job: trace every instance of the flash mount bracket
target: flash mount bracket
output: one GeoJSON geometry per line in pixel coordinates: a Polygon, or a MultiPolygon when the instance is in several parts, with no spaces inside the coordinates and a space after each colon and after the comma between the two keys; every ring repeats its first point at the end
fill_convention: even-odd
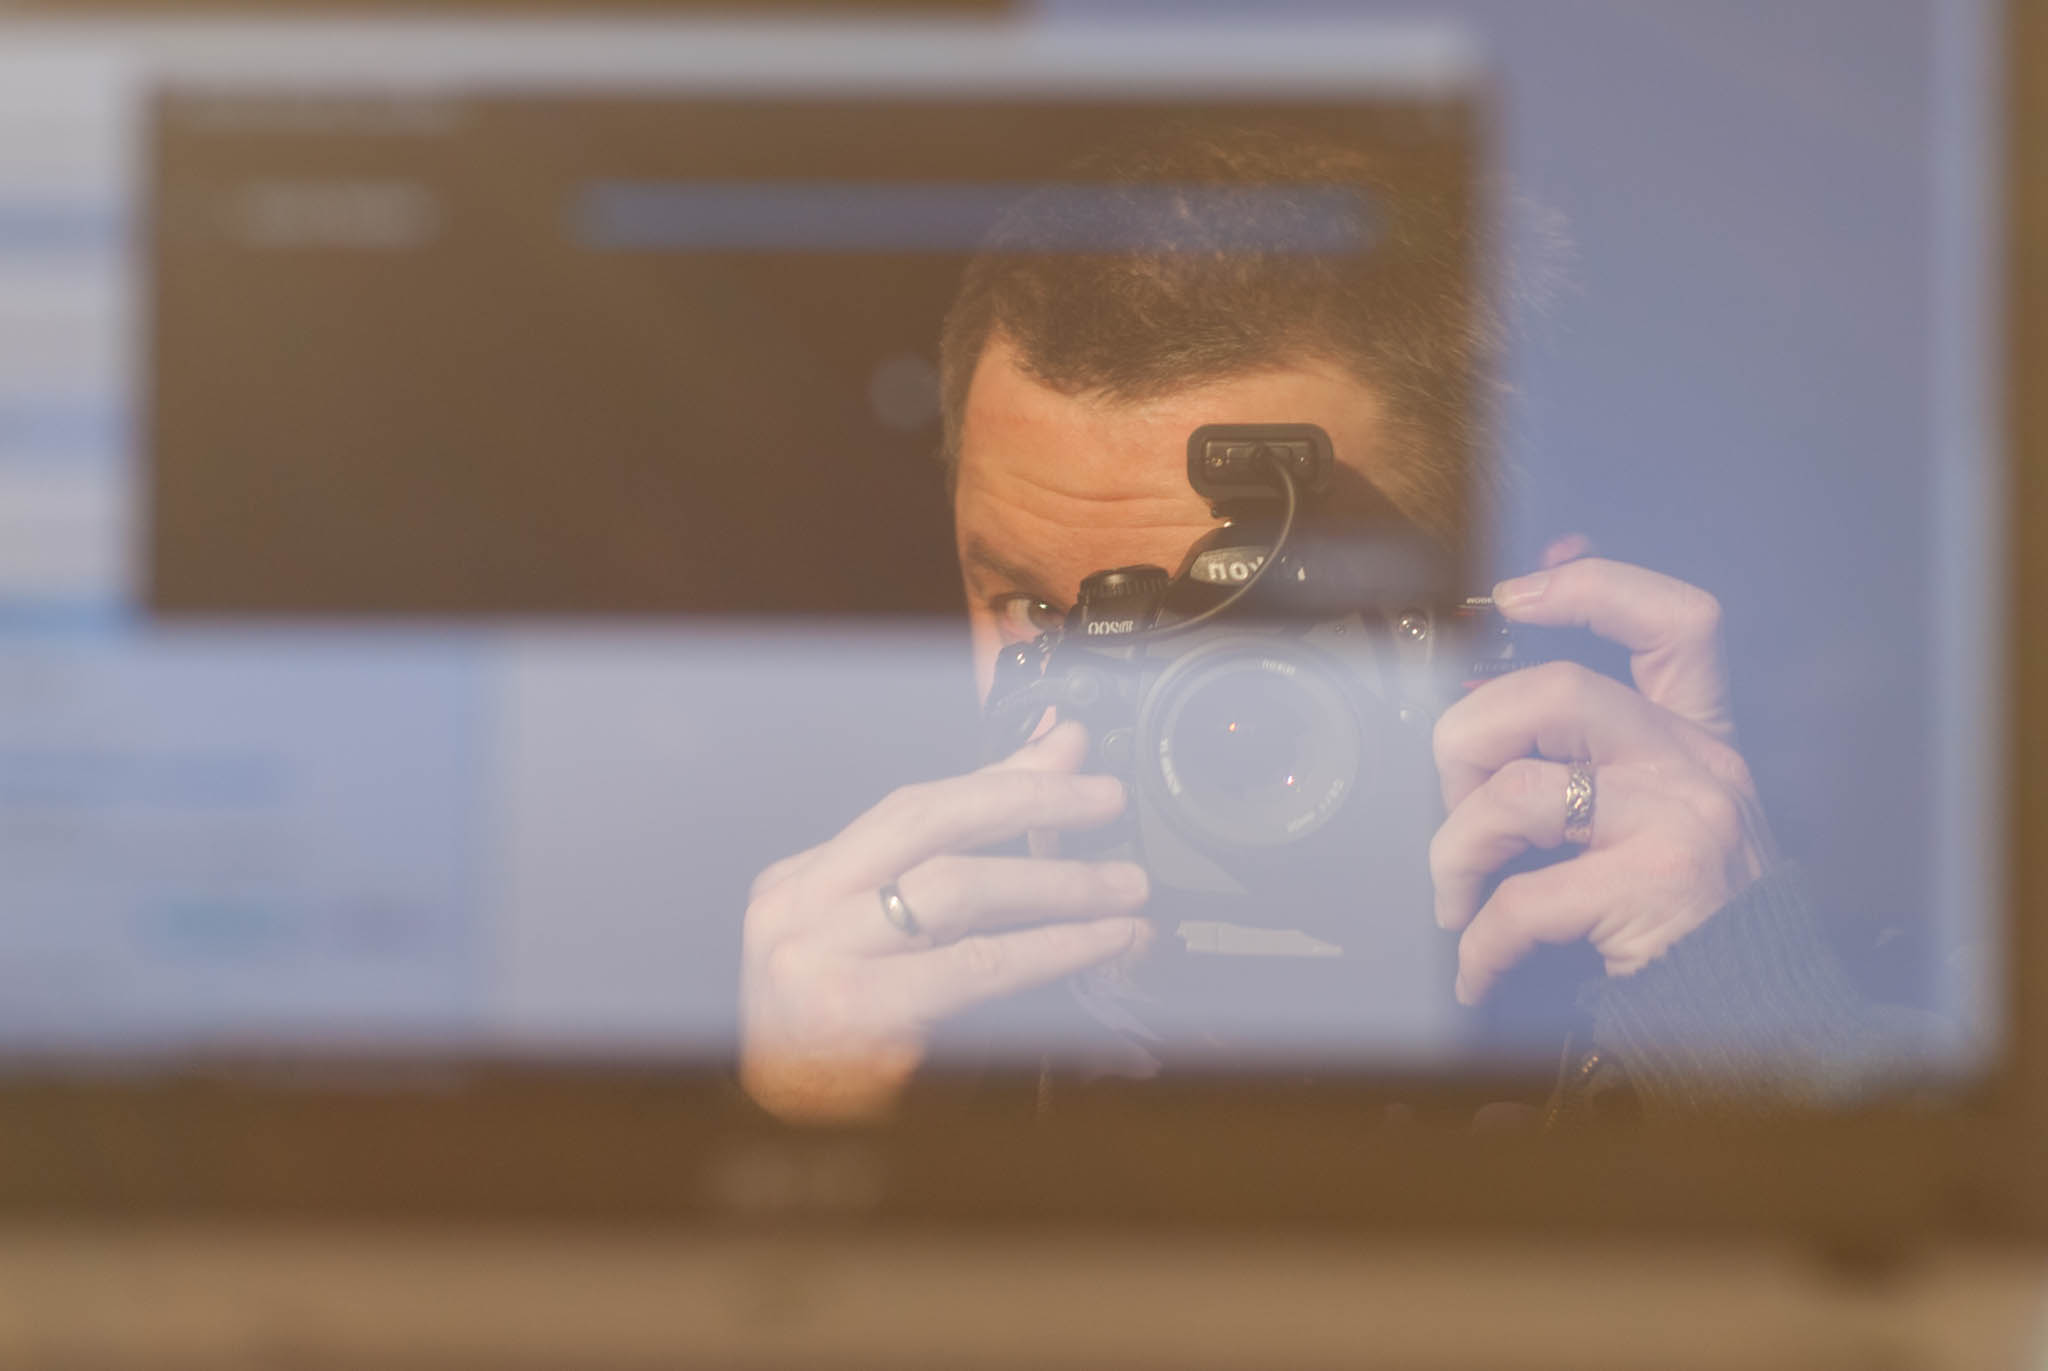
{"type": "Polygon", "coordinates": [[[1224,517],[1247,506],[1265,506],[1283,499],[1285,492],[1273,473],[1273,463],[1289,473],[1301,498],[1314,498],[1328,485],[1334,466],[1334,451],[1328,433],[1316,424],[1211,424],[1195,429],[1187,443],[1187,476],[1192,489],[1209,501],[1214,515],[1224,517]]]}

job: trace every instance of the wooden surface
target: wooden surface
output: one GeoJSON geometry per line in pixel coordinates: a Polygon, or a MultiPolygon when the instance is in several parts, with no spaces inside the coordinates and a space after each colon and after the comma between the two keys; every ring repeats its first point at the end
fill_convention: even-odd
{"type": "Polygon", "coordinates": [[[954,1239],[579,1238],[526,1236],[163,1230],[124,1233],[22,1232],[0,1235],[0,1364],[170,1368],[716,1365],[722,1367],[1432,1367],[1929,1368],[2044,1366],[2042,1258],[1956,1251],[1864,1268],[1789,1249],[1261,1242],[1226,1245],[1077,1236],[985,1245],[954,1239]]]}

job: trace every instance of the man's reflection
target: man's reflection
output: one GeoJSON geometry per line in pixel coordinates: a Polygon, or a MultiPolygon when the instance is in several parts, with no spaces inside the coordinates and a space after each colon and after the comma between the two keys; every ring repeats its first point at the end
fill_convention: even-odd
{"type": "MultiPolygon", "coordinates": [[[[1731,719],[1717,604],[1707,592],[1647,569],[1594,558],[1566,539],[1535,570],[1494,587],[1500,612],[1519,623],[1581,627],[1627,650],[1633,685],[1560,661],[1490,680],[1441,713],[1433,738],[1446,818],[1427,847],[1436,923],[1456,936],[1455,966],[1440,994],[1483,1003],[1505,973],[1542,944],[1590,944],[1606,974],[1592,996],[1592,1040],[1567,1061],[1564,1103],[1625,1087],[1648,1109],[1682,1110],[1796,1059],[1815,1065],[1819,1090],[1849,1083],[1884,1053],[1879,1025],[1826,951],[1794,876],[1777,862],[1731,719]],[[1532,868],[1532,850],[1566,855],[1532,868]]],[[[1199,223],[1155,252],[1076,255],[993,249],[971,267],[943,335],[942,365],[957,541],[980,688],[987,695],[999,651],[1059,622],[1091,572],[1145,562],[1171,568],[1218,522],[1187,481],[1188,434],[1209,423],[1314,423],[1330,434],[1338,461],[1418,526],[1452,539],[1469,530],[1476,481],[1463,428],[1490,331],[1474,299],[1434,278],[1435,299],[1370,260],[1241,249],[1203,251],[1199,223]]],[[[1066,722],[985,770],[896,791],[822,845],[774,864],[755,881],[745,925],[742,1082],[760,1104],[790,1119],[883,1115],[926,1061],[936,1028],[971,1007],[1094,968],[1141,963],[1162,936],[1148,915],[1148,873],[1133,862],[1059,857],[1056,834],[1109,823],[1127,804],[1118,780],[1080,772],[1090,740],[1066,722]],[[1031,855],[985,855],[984,848],[1029,835],[1031,855]]],[[[1217,137],[1183,132],[1090,159],[1080,173],[1112,183],[1373,186],[1372,169],[1340,148],[1269,133],[1217,137]]],[[[1001,233],[1026,246],[1044,202],[1024,205],[1001,233]]],[[[1396,205],[1386,232],[1405,231],[1396,205]]]]}

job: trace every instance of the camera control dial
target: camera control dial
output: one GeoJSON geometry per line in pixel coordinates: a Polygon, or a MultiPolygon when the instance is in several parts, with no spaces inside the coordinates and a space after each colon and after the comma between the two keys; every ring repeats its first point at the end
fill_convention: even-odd
{"type": "Polygon", "coordinates": [[[1156,565],[1137,565],[1096,572],[1081,583],[1077,604],[1080,630],[1087,637],[1120,637],[1148,629],[1171,582],[1171,573],[1156,565]]]}

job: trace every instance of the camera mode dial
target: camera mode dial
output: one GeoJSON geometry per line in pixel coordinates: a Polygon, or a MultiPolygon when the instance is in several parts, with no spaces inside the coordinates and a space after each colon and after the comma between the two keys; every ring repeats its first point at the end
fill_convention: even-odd
{"type": "Polygon", "coordinates": [[[1123,636],[1148,629],[1172,580],[1169,571],[1154,565],[1136,565],[1098,572],[1084,579],[1079,590],[1078,604],[1081,633],[1087,637],[1123,636]]]}

